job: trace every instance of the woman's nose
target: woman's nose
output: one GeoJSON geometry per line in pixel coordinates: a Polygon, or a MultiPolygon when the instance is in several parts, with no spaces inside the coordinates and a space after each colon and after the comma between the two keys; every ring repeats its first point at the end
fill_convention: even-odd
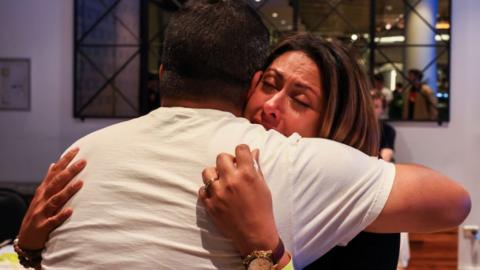
{"type": "Polygon", "coordinates": [[[268,122],[269,126],[275,127],[277,125],[281,118],[281,109],[283,97],[283,93],[281,92],[277,92],[277,93],[264,103],[263,108],[264,116],[263,114],[264,120],[264,122],[268,122]]]}

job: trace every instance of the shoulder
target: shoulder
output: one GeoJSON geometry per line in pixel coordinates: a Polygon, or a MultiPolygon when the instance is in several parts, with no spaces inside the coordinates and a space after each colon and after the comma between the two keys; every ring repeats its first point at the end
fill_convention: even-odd
{"type": "Polygon", "coordinates": [[[297,179],[304,184],[322,187],[327,181],[329,185],[340,186],[348,186],[362,178],[366,180],[371,177],[374,178],[371,174],[376,175],[375,171],[379,172],[385,170],[388,165],[377,158],[369,156],[355,148],[334,141],[323,139],[310,139],[305,138],[299,140],[294,147],[290,157],[295,175],[293,179],[297,179]]]}
{"type": "Polygon", "coordinates": [[[421,87],[422,92],[429,94],[433,94],[433,89],[429,86],[426,84],[422,84],[422,89],[421,87]]]}
{"type": "Polygon", "coordinates": [[[105,144],[110,144],[115,143],[125,138],[129,138],[135,132],[139,132],[132,126],[138,126],[143,120],[145,116],[137,118],[117,123],[105,127],[92,132],[77,140],[73,145],[81,147],[81,149],[100,147],[105,144]]]}
{"type": "Polygon", "coordinates": [[[388,123],[384,121],[382,121],[382,128],[384,132],[392,133],[396,133],[394,127],[388,123]]]}

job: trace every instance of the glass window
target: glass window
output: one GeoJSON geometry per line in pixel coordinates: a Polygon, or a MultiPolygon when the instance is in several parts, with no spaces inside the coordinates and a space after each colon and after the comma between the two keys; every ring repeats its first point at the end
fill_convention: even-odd
{"type": "MultiPolygon", "coordinates": [[[[390,110],[386,117],[391,120],[449,121],[450,16],[451,12],[450,0],[257,0],[247,0],[257,11],[270,31],[272,45],[285,36],[297,32],[307,31],[324,38],[340,40],[356,51],[369,74],[384,79],[377,87],[390,91],[394,99],[389,101],[390,110]],[[420,91],[419,100],[428,92],[434,102],[426,106],[436,112],[435,117],[407,117],[404,112],[411,103],[406,102],[413,92],[428,87],[429,91],[420,91]],[[421,87],[412,83],[411,70],[421,74],[421,87]]],[[[186,0],[143,0],[139,1],[111,0],[92,1],[75,0],[75,117],[132,117],[143,114],[159,106],[158,67],[161,60],[162,43],[164,30],[171,14],[183,4],[186,0]]],[[[376,83],[372,80],[372,90],[376,83]]]]}

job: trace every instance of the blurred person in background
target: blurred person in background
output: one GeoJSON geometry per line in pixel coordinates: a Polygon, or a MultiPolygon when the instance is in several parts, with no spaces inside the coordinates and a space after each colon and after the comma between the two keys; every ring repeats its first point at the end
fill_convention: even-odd
{"type": "Polygon", "coordinates": [[[378,121],[379,125],[380,137],[380,147],[379,156],[384,160],[390,162],[394,162],[394,145],[396,133],[395,129],[389,124],[384,120],[383,121],[382,116],[386,107],[386,98],[379,92],[372,92],[372,98],[375,116],[378,121]]]}
{"type": "Polygon", "coordinates": [[[423,82],[423,71],[416,69],[410,69],[408,73],[408,79],[411,85],[405,91],[403,95],[403,111],[402,118],[406,120],[437,120],[438,116],[437,99],[434,92],[427,84],[423,82]]]}
{"type": "Polygon", "coordinates": [[[393,99],[389,107],[389,119],[400,119],[402,118],[403,104],[403,97],[404,87],[403,83],[398,82],[393,92],[393,99]]]}
{"type": "MultiPolygon", "coordinates": [[[[380,138],[380,157],[385,160],[390,162],[394,162],[394,148],[396,133],[395,129],[390,125],[379,117],[382,115],[386,102],[384,96],[377,92],[372,95],[372,99],[374,108],[375,115],[379,122],[380,138]]],[[[401,270],[407,268],[410,255],[409,242],[408,233],[402,232],[400,235],[400,245],[397,269],[401,270]]]]}
{"type": "Polygon", "coordinates": [[[381,119],[387,119],[389,115],[389,106],[393,99],[393,94],[391,90],[384,85],[384,76],[380,73],[373,75],[373,83],[374,89],[373,87],[372,92],[379,93],[383,95],[385,99],[386,103],[385,102],[385,107],[381,116],[381,119]]]}

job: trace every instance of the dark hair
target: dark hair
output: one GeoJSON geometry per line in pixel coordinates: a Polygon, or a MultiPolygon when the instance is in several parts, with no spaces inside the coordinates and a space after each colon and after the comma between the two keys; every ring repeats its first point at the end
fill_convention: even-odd
{"type": "Polygon", "coordinates": [[[242,0],[221,0],[217,1],[199,0],[192,0],[171,18],[166,30],[162,59],[162,63],[165,70],[161,85],[162,95],[166,97],[198,100],[215,99],[232,103],[238,106],[243,106],[251,79],[256,70],[260,70],[268,53],[269,41],[269,32],[254,9],[242,0]]]}
{"type": "Polygon", "coordinates": [[[160,80],[159,79],[159,75],[151,72],[148,72],[147,79],[148,77],[148,81],[160,80]]]}
{"type": "Polygon", "coordinates": [[[318,133],[319,137],[330,139],[352,146],[367,154],[374,156],[378,156],[379,139],[378,124],[374,115],[372,101],[370,95],[370,84],[367,76],[354,54],[345,46],[338,42],[329,42],[309,34],[297,34],[290,37],[277,45],[267,60],[265,68],[269,66],[278,56],[290,51],[301,51],[313,60],[319,68],[322,88],[320,129],[318,133]]]}
{"type": "Polygon", "coordinates": [[[382,83],[384,83],[384,76],[380,73],[376,74],[373,76],[374,81],[378,81],[382,83]]]}
{"type": "Polygon", "coordinates": [[[412,74],[420,81],[422,81],[423,77],[423,72],[421,70],[417,69],[410,69],[408,72],[412,74]]]}

